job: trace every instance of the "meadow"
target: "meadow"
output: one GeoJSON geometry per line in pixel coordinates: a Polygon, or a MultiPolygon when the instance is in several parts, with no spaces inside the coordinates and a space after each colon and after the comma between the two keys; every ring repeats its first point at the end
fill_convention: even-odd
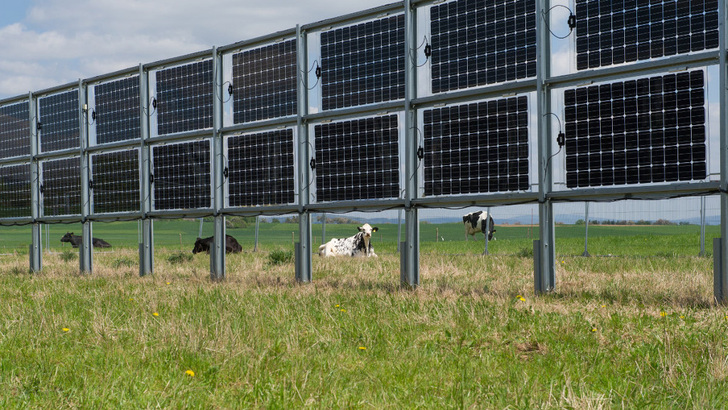
{"type": "MultiPolygon", "coordinates": [[[[138,277],[136,223],[95,224],[93,234],[115,244],[114,250],[95,253],[93,275],[79,275],[77,252],[57,242],[62,234],[76,226],[52,226],[42,272],[28,274],[27,227],[0,228],[0,404],[5,408],[149,407],[182,408],[314,407],[437,408],[722,408],[728,400],[728,308],[712,303],[712,258],[699,256],[699,226],[589,227],[591,258],[580,257],[584,247],[583,226],[557,226],[557,291],[540,297],[533,294],[532,238],[538,235],[537,228],[499,225],[488,256],[481,256],[483,240],[465,242],[461,224],[421,224],[421,286],[414,290],[400,287],[396,225],[382,225],[373,242],[379,259],[313,259],[313,283],[295,283],[292,247],[298,224],[261,224],[259,251],[253,253],[254,227],[229,230],[244,246],[244,253],[227,257],[226,281],[210,282],[208,257],[189,253],[199,228],[198,221],[156,221],[155,226],[155,275],[138,277]]],[[[352,235],[355,225],[326,225],[327,237],[352,235]]],[[[708,227],[707,250],[718,227],[708,227]]],[[[314,237],[320,242],[320,225],[314,225],[314,237]]]]}

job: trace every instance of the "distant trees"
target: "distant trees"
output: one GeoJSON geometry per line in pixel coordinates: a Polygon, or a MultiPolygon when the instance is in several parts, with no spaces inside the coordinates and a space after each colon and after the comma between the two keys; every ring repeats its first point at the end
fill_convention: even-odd
{"type": "MultiPolygon", "coordinates": [[[[647,225],[657,225],[662,226],[673,225],[677,225],[678,223],[665,219],[660,218],[659,220],[653,221],[643,220],[643,219],[635,221],[629,220],[590,220],[589,223],[591,225],[615,225],[624,226],[647,225]]],[[[573,224],[578,225],[585,225],[585,220],[579,219],[573,224]]],[[[689,222],[681,221],[678,225],[691,225],[689,222]]]]}

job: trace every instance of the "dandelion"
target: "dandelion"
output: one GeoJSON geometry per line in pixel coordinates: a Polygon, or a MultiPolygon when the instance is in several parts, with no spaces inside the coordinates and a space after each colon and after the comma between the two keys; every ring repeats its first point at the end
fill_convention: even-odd
{"type": "Polygon", "coordinates": [[[191,376],[189,377],[194,377],[195,375],[194,371],[193,371],[189,369],[185,371],[185,374],[191,376]]]}
{"type": "Polygon", "coordinates": [[[346,309],[340,309],[341,312],[346,312],[346,309]]]}
{"type": "Polygon", "coordinates": [[[129,301],[133,301],[134,299],[133,298],[129,298],[129,301]]]}
{"type": "Polygon", "coordinates": [[[560,262],[563,264],[565,264],[565,261],[563,260],[560,262]]]}
{"type": "Polygon", "coordinates": [[[172,283],[170,282],[166,282],[167,285],[170,285],[172,283]]]}
{"type": "Polygon", "coordinates": [[[69,328],[65,328],[65,327],[61,330],[64,332],[69,332],[70,330],[69,328]]]}
{"type": "Polygon", "coordinates": [[[684,315],[680,315],[680,318],[683,319],[686,317],[684,315]]]}
{"type": "Polygon", "coordinates": [[[663,311],[661,311],[660,314],[661,317],[666,317],[667,315],[667,313],[663,311]]]}
{"type": "Polygon", "coordinates": [[[338,308],[341,306],[338,304],[336,304],[335,307],[338,308]]]}
{"type": "Polygon", "coordinates": [[[159,316],[159,313],[157,312],[155,312],[151,314],[154,316],[157,317],[159,316]]]}
{"type": "Polygon", "coordinates": [[[366,350],[366,347],[362,346],[358,346],[360,347],[357,349],[362,350],[366,350]]]}
{"type": "Polygon", "coordinates": [[[606,308],[606,305],[601,305],[602,308],[606,308]]]}
{"type": "Polygon", "coordinates": [[[518,300],[523,301],[527,300],[521,295],[517,295],[516,298],[518,300]]]}
{"type": "Polygon", "coordinates": [[[598,330],[596,328],[592,328],[591,331],[591,332],[595,332],[598,330]]]}

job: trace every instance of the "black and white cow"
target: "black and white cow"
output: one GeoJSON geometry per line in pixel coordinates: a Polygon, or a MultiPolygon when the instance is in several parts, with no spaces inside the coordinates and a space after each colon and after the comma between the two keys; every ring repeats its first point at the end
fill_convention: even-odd
{"type": "MultiPolygon", "coordinates": [[[[76,235],[68,231],[60,240],[62,242],[66,242],[71,243],[72,248],[77,248],[81,245],[82,241],[82,236],[76,235]]],[[[110,248],[111,246],[110,244],[102,239],[93,237],[92,242],[93,247],[104,248],[110,248]]]]}
{"type": "Polygon", "coordinates": [[[376,227],[371,227],[368,223],[358,227],[359,232],[355,235],[351,237],[343,239],[338,239],[334,238],[326,243],[321,245],[318,250],[319,256],[325,257],[332,256],[353,256],[351,257],[361,256],[376,257],[371,241],[371,235],[379,229],[376,227]]]}
{"type": "Polygon", "coordinates": [[[473,236],[479,232],[486,234],[486,229],[488,229],[488,239],[489,241],[493,240],[493,234],[496,230],[494,227],[494,223],[492,215],[488,215],[488,213],[484,211],[475,211],[467,214],[463,216],[463,220],[466,236],[466,242],[469,235],[473,236]],[[486,224],[486,219],[488,220],[488,224],[486,224]]]}
{"type": "MultiPolygon", "coordinates": [[[[214,242],[214,237],[212,236],[207,238],[197,238],[193,248],[193,254],[201,252],[205,252],[208,254],[210,253],[210,249],[214,242]]],[[[242,251],[242,247],[235,238],[229,235],[226,235],[226,253],[239,253],[242,251]]]]}

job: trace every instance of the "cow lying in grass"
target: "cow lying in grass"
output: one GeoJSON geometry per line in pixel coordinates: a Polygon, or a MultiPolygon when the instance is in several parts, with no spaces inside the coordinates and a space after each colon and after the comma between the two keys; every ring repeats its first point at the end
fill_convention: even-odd
{"type": "Polygon", "coordinates": [[[333,238],[328,242],[320,246],[318,251],[319,255],[323,257],[344,255],[342,256],[362,256],[375,257],[377,256],[374,251],[371,242],[372,233],[377,231],[378,227],[371,227],[368,223],[358,227],[359,233],[351,237],[343,239],[339,239],[333,238]]]}
{"type": "MultiPolygon", "coordinates": [[[[195,243],[193,249],[192,253],[195,254],[201,252],[210,253],[210,249],[214,242],[214,237],[212,236],[207,238],[197,238],[195,243]]],[[[242,247],[235,238],[229,235],[226,235],[226,253],[239,253],[242,251],[242,247]]]]}
{"type": "MultiPolygon", "coordinates": [[[[66,242],[71,243],[72,248],[77,248],[81,245],[82,241],[82,236],[76,235],[68,231],[60,240],[62,242],[66,242]]],[[[102,239],[93,237],[92,242],[93,247],[104,248],[110,248],[111,246],[110,244],[102,239]]]]}

